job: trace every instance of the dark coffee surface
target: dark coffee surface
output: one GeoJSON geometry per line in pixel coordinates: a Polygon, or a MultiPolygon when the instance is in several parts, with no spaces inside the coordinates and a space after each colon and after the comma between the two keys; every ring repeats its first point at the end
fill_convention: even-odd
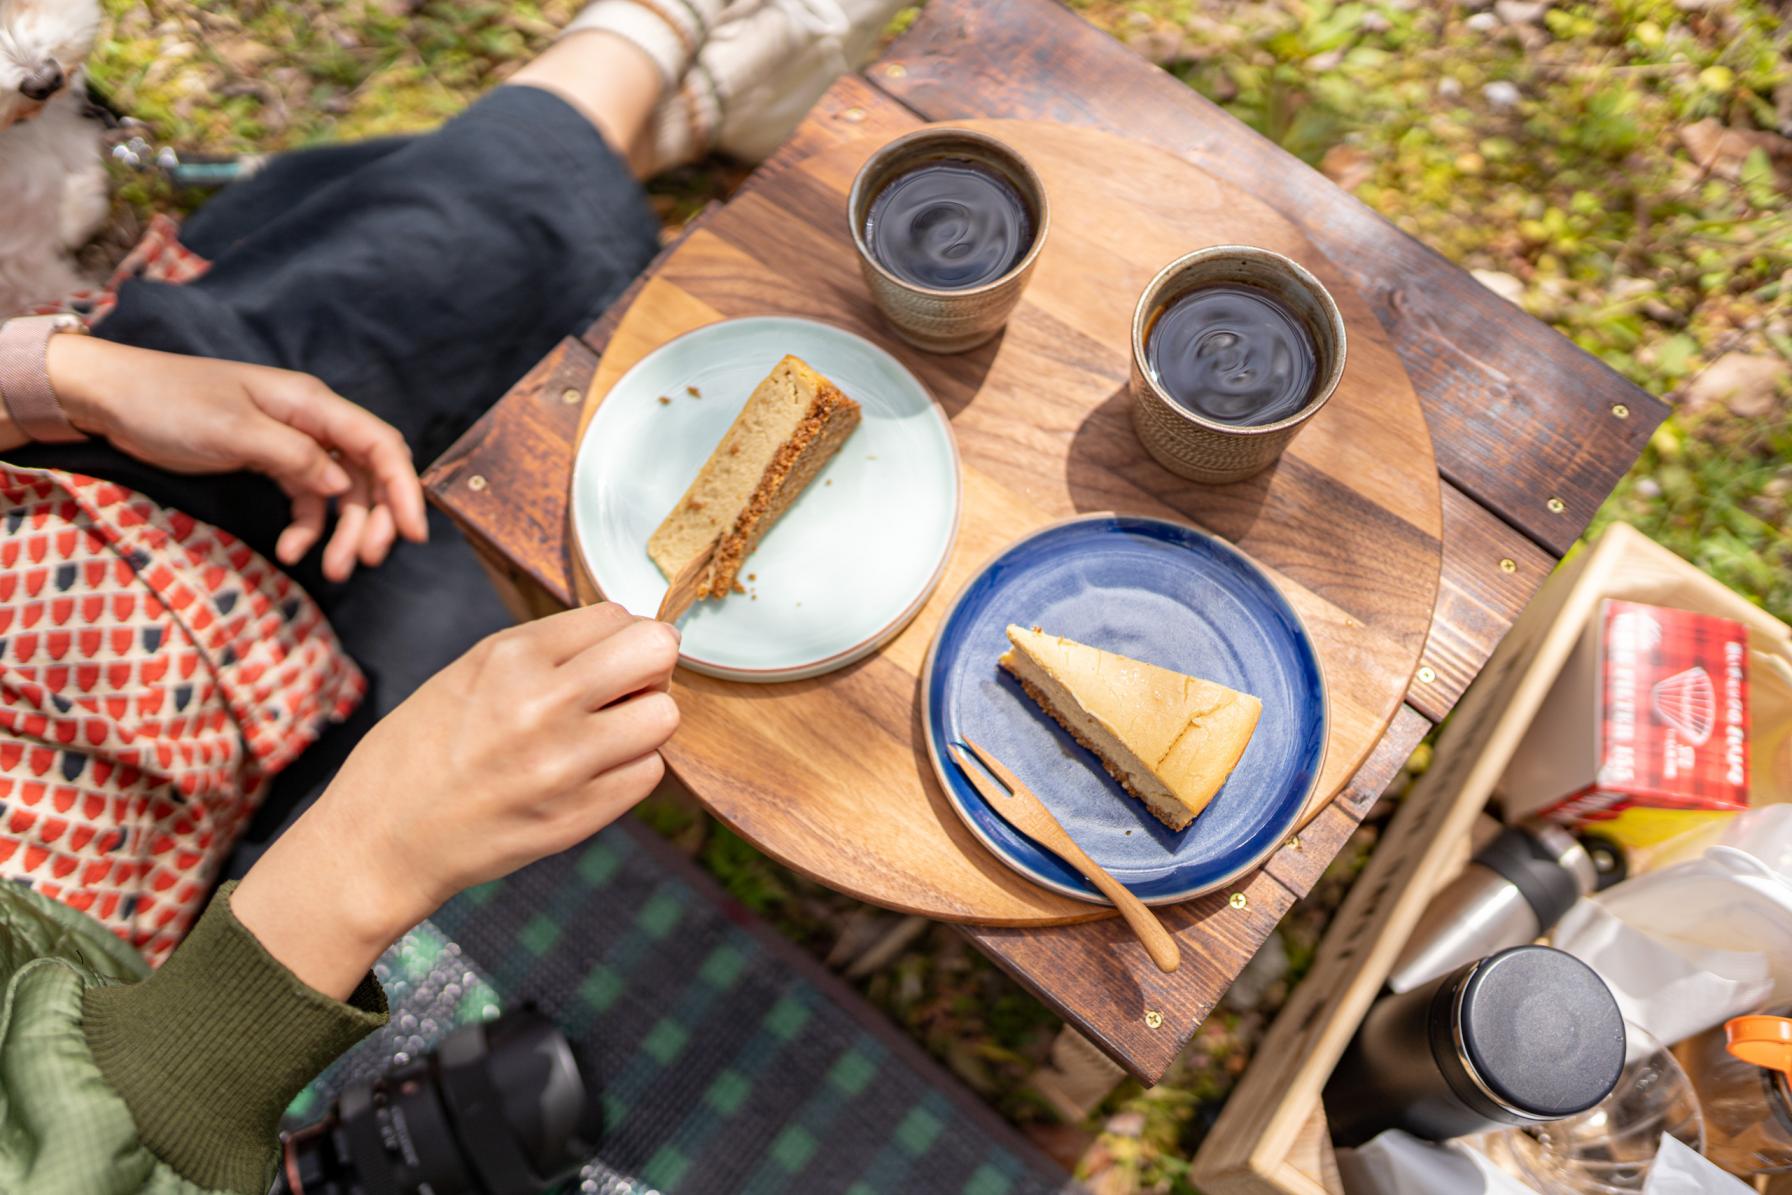
{"type": "Polygon", "coordinates": [[[877,262],[906,282],[936,289],[965,289],[995,280],[1014,268],[1032,244],[1033,226],[1024,200],[1009,182],[991,170],[968,160],[948,159],[922,165],[893,179],[873,200],[866,222],[866,239],[877,262]]]}
{"type": "Polygon", "coordinates": [[[1210,419],[1236,425],[1264,425],[1296,414],[1311,396],[1317,371],[1317,354],[1310,334],[1284,305],[1264,292],[1242,286],[1220,285],[1197,289],[1177,299],[1158,314],[1147,332],[1146,363],[1163,389],[1182,407],[1210,419]]]}

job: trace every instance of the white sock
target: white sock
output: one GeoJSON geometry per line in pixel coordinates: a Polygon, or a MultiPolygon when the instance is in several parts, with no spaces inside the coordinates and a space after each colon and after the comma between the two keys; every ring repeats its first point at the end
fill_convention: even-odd
{"type": "Polygon", "coordinates": [[[675,89],[721,13],[723,0],[597,0],[581,12],[563,31],[562,36],[593,30],[604,31],[628,40],[649,56],[661,70],[668,89],[675,89]]]}

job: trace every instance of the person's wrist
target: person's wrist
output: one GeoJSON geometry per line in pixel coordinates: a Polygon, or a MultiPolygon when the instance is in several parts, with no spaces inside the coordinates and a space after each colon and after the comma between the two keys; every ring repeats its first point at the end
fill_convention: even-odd
{"type": "Polygon", "coordinates": [[[434,909],[420,907],[394,879],[390,864],[365,850],[366,843],[355,826],[335,826],[327,794],[256,863],[233,894],[232,911],[268,952],[311,988],[339,1000],[351,993],[381,953],[434,909]]]}
{"type": "Polygon", "coordinates": [[[59,403],[70,422],[78,430],[90,436],[104,438],[114,427],[113,406],[119,388],[108,380],[110,362],[117,353],[124,350],[121,346],[89,336],[59,335],[50,338],[46,346],[45,366],[59,403]]]}

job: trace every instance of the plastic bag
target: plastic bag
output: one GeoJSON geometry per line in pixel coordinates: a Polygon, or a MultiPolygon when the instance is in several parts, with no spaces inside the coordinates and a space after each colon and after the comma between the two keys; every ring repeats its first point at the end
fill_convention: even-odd
{"type": "MultiPolygon", "coordinates": [[[[1340,1151],[1338,1160],[1347,1195],[1531,1195],[1544,1195],[1498,1168],[1488,1157],[1462,1144],[1435,1144],[1417,1139],[1397,1130],[1388,1130],[1356,1150],[1340,1151]]],[[[1641,1195],[1752,1195],[1754,1190],[1670,1135],[1663,1134],[1656,1157],[1641,1195]]]]}
{"type": "Polygon", "coordinates": [[[1628,880],[1573,908],[1553,933],[1553,944],[1587,962],[1612,989],[1627,1020],[1641,1025],[1663,1041],[1677,1042],[1763,1005],[1792,1002],[1792,806],[1778,805],[1750,811],[1732,820],[1702,857],[1628,880]]]}

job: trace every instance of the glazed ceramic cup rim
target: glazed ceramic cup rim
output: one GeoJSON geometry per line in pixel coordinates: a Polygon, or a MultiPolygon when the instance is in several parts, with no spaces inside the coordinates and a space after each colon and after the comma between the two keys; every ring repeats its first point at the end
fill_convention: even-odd
{"type": "Polygon", "coordinates": [[[1140,376],[1164,405],[1188,423],[1204,430],[1238,436],[1259,436],[1296,427],[1316,414],[1330,399],[1342,379],[1347,359],[1347,335],[1342,315],[1332,295],[1317,278],[1297,262],[1283,254],[1257,246],[1229,244],[1213,246],[1187,253],[1163,267],[1143,289],[1135,309],[1132,328],[1132,354],[1140,376]],[[1152,312],[1162,304],[1161,297],[1175,279],[1190,268],[1219,258],[1246,258],[1283,271],[1317,300],[1335,345],[1330,368],[1315,383],[1315,395],[1292,414],[1274,422],[1256,425],[1226,423],[1194,412],[1174,400],[1151,370],[1145,350],[1146,327],[1152,312]]]}
{"type": "Polygon", "coordinates": [[[918,295],[942,299],[978,296],[993,291],[1028,271],[1044,246],[1050,223],[1049,201],[1042,180],[1025,157],[1007,143],[980,131],[948,125],[933,125],[898,137],[877,148],[859,168],[849,193],[847,209],[854,244],[861,259],[891,284],[918,295]],[[898,152],[920,141],[967,142],[1007,159],[1025,180],[1030,198],[1037,210],[1037,224],[1027,252],[1006,272],[977,286],[962,288],[936,288],[914,283],[893,273],[879,261],[866,240],[864,226],[869,207],[883,187],[872,193],[870,185],[873,174],[898,152]]]}

